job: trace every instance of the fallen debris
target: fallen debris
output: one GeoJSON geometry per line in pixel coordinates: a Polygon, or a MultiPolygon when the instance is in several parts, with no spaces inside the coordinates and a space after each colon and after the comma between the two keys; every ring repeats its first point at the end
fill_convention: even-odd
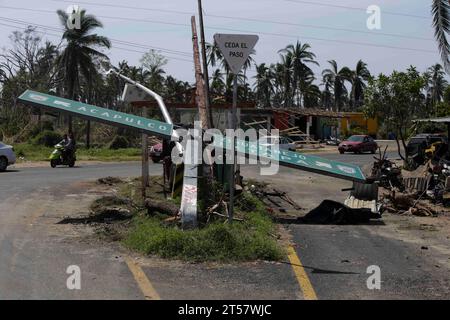
{"type": "Polygon", "coordinates": [[[299,223],[312,224],[355,224],[368,223],[372,219],[378,219],[382,216],[372,213],[371,209],[353,209],[345,205],[335,201],[329,200],[324,200],[319,206],[311,211],[303,217],[297,219],[299,223]]]}
{"type": "Polygon", "coordinates": [[[173,203],[166,201],[162,200],[158,200],[150,198],[146,198],[144,204],[145,202],[145,208],[146,208],[149,215],[153,215],[157,212],[162,214],[174,216],[179,214],[179,206],[173,203]]]}
{"type": "Polygon", "coordinates": [[[296,211],[302,210],[302,207],[295,202],[287,193],[282,191],[275,188],[269,188],[267,184],[261,183],[251,182],[247,189],[249,191],[260,200],[267,206],[267,210],[272,213],[277,211],[283,213],[285,213],[291,210],[296,211]]]}
{"type": "Polygon", "coordinates": [[[121,221],[128,220],[132,218],[132,214],[130,210],[124,208],[118,207],[104,207],[95,212],[88,214],[90,215],[70,218],[65,218],[57,224],[81,224],[112,223],[116,221],[121,221]]]}
{"type": "Polygon", "coordinates": [[[110,186],[118,184],[123,182],[124,181],[120,178],[116,177],[111,177],[111,176],[109,177],[101,178],[97,180],[97,183],[101,184],[110,185],[110,186]]]}
{"type": "Polygon", "coordinates": [[[407,171],[385,157],[386,153],[380,154],[380,156],[374,164],[372,170],[372,176],[368,179],[378,182],[383,189],[382,195],[383,210],[391,213],[400,214],[407,214],[424,217],[435,216],[444,211],[445,206],[450,205],[450,162],[443,158],[433,158],[423,165],[415,167],[414,171],[407,171]]]}

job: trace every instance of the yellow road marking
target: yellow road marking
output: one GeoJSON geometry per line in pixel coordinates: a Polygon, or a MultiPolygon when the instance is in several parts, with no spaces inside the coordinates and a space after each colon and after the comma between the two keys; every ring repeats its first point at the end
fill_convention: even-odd
{"type": "Polygon", "coordinates": [[[161,299],[159,295],[156,291],[140,266],[132,259],[128,257],[125,257],[125,261],[127,265],[134,277],[140,289],[144,295],[146,300],[159,300],[161,299]]]}
{"type": "Polygon", "coordinates": [[[305,270],[304,269],[302,264],[295,250],[292,246],[288,246],[288,257],[301,289],[305,300],[316,300],[318,299],[314,289],[305,270]]]}

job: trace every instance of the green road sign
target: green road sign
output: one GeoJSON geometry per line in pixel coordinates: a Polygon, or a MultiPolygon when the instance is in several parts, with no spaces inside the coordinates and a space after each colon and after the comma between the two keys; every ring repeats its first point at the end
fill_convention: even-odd
{"type": "MultiPolygon", "coordinates": [[[[317,173],[351,181],[362,182],[366,180],[364,175],[360,167],[352,164],[333,161],[323,158],[285,150],[272,150],[271,146],[259,144],[257,141],[253,142],[240,140],[236,140],[236,152],[250,156],[264,158],[274,161],[278,161],[280,165],[317,173]]],[[[214,139],[214,146],[223,148],[224,144],[226,149],[231,150],[232,140],[231,138],[223,138],[214,139]]]]}
{"type": "MultiPolygon", "coordinates": [[[[120,112],[54,96],[33,91],[27,90],[19,97],[19,101],[25,104],[43,108],[53,111],[69,113],[79,117],[118,126],[130,127],[141,131],[164,136],[171,137],[173,132],[173,125],[163,122],[120,112]]],[[[365,181],[364,175],[358,166],[294,152],[283,150],[276,150],[272,151],[270,147],[253,142],[237,140],[236,152],[250,156],[270,159],[274,161],[278,161],[280,165],[317,173],[336,177],[342,179],[361,182],[365,181]]],[[[231,150],[231,139],[220,136],[214,140],[214,146],[223,148],[225,143],[225,148],[231,150]]]]}
{"type": "Polygon", "coordinates": [[[173,126],[167,123],[138,116],[124,113],[79,102],[58,97],[29,90],[27,90],[19,97],[19,101],[25,104],[44,108],[49,110],[73,114],[73,115],[95,121],[102,122],[112,125],[131,127],[141,131],[171,137],[173,130],[173,126]]]}

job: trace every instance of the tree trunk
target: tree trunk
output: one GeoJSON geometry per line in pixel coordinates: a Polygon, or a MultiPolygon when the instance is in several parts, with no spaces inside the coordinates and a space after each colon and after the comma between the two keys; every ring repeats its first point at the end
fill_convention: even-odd
{"type": "Polygon", "coordinates": [[[91,125],[91,121],[89,120],[87,120],[86,135],[86,148],[89,149],[90,147],[90,139],[91,125]]]}

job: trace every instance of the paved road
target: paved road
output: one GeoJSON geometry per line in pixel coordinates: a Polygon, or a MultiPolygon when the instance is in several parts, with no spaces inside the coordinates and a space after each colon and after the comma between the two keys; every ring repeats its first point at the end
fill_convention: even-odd
{"type": "MultiPolygon", "coordinates": [[[[127,164],[97,165],[72,168],[26,168],[0,173],[0,299],[141,299],[142,295],[127,267],[115,251],[108,248],[93,251],[92,246],[85,243],[74,245],[69,240],[73,235],[65,227],[57,225],[64,215],[65,208],[57,204],[60,199],[64,199],[65,206],[77,207],[77,197],[71,194],[70,185],[78,182],[110,175],[123,176],[137,176],[139,171],[139,164],[127,164]],[[69,276],[66,272],[67,266],[78,265],[83,271],[82,280],[88,287],[81,291],[66,290],[66,281],[69,276]],[[59,235],[65,234],[66,238],[59,235]]],[[[158,166],[153,166],[152,172],[158,171],[158,166]]],[[[80,206],[80,210],[87,209],[80,206]]]]}
{"type": "MultiPolygon", "coordinates": [[[[118,164],[90,165],[71,169],[29,168],[0,174],[0,299],[93,299],[97,298],[114,299],[143,299],[142,289],[136,282],[121,252],[97,243],[71,241],[72,231],[69,227],[56,224],[64,217],[65,208],[58,207],[58,199],[64,198],[66,205],[76,208],[89,193],[79,195],[71,193],[74,185],[105,176],[138,176],[140,171],[140,163],[122,163],[118,164]],[[83,291],[71,291],[66,288],[67,274],[63,271],[70,265],[79,265],[83,271],[83,291]]],[[[431,239],[409,239],[401,234],[395,223],[395,219],[387,217],[381,223],[364,226],[332,226],[288,225],[298,255],[310,280],[313,289],[319,299],[434,298],[448,298],[450,293],[449,272],[450,253],[444,247],[437,245],[435,250],[431,239]],[[366,270],[371,264],[381,267],[382,290],[369,290],[366,285],[367,275],[366,270]],[[421,249],[425,244],[428,250],[421,249]]],[[[141,267],[162,299],[205,298],[226,299],[245,298],[266,299],[287,299],[304,298],[292,267],[289,263],[274,264],[259,263],[241,266],[191,266],[187,273],[184,265],[147,262],[141,267]]],[[[349,182],[297,171],[282,167],[278,175],[264,178],[284,189],[305,208],[312,208],[325,198],[342,200],[346,195],[335,191],[348,187],[349,182]]],[[[330,159],[363,165],[372,161],[372,155],[334,155],[320,155],[330,159]]],[[[258,178],[258,167],[243,167],[244,176],[258,178]]],[[[160,174],[162,165],[151,165],[151,174],[160,174]]]]}
{"type": "MultiPolygon", "coordinates": [[[[356,165],[363,166],[367,164],[371,164],[374,160],[374,156],[378,156],[376,155],[370,154],[364,153],[366,154],[357,154],[347,153],[342,155],[338,153],[329,153],[325,154],[317,153],[318,156],[326,158],[330,160],[345,162],[351,163],[356,165]]],[[[399,158],[398,153],[396,152],[387,152],[386,154],[389,159],[395,159],[399,158]]]]}

